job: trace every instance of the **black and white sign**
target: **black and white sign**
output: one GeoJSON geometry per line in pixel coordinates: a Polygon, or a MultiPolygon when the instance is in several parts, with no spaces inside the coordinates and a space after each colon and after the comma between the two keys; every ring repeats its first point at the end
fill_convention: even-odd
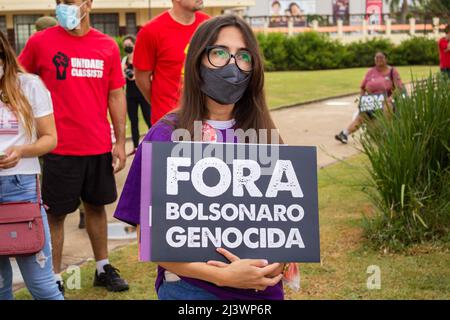
{"type": "MultiPolygon", "coordinates": [[[[147,162],[146,154],[152,158],[149,215],[149,233],[143,232],[142,237],[151,236],[150,259],[157,262],[164,261],[183,262],[217,260],[226,260],[214,250],[218,247],[226,248],[241,258],[252,258],[265,259],[275,262],[320,262],[316,151],[315,147],[277,146],[260,145],[187,143],[166,143],[155,142],[144,144],[143,163],[147,162]],[[151,152],[144,151],[151,147],[151,152]]],[[[149,179],[147,173],[143,171],[143,179],[149,179]]]]}

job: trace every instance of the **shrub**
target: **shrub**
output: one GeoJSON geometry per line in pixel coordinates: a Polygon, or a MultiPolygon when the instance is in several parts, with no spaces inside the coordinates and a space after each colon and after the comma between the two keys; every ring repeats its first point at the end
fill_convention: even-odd
{"type": "Polygon", "coordinates": [[[314,32],[308,32],[304,33],[300,33],[292,37],[289,37],[286,43],[287,47],[286,49],[289,58],[288,65],[290,70],[309,70],[332,69],[341,67],[343,54],[345,49],[343,45],[336,41],[331,40],[328,36],[314,32]]]}
{"type": "Polygon", "coordinates": [[[388,55],[388,61],[391,61],[390,57],[393,50],[394,46],[391,41],[384,39],[377,38],[364,42],[355,42],[351,43],[346,46],[347,53],[346,58],[343,62],[344,67],[369,67],[374,65],[374,56],[377,51],[381,51],[388,55]]]}
{"type": "Polygon", "coordinates": [[[422,37],[413,37],[413,38],[403,41],[399,46],[395,47],[393,51],[392,60],[395,65],[415,65],[419,64],[424,65],[434,65],[439,64],[439,52],[437,44],[435,40],[422,37]]]}
{"type": "Polygon", "coordinates": [[[367,191],[377,208],[377,214],[371,218],[366,218],[365,235],[374,246],[396,248],[426,240],[449,239],[450,229],[450,99],[449,82],[438,75],[434,80],[431,76],[423,86],[418,81],[413,84],[413,92],[410,97],[396,97],[397,112],[390,117],[379,115],[374,123],[370,125],[361,137],[362,147],[370,162],[368,169],[371,179],[367,191]]]}
{"type": "Polygon", "coordinates": [[[265,67],[267,71],[281,71],[288,70],[288,54],[286,50],[286,42],[288,41],[288,37],[283,34],[279,33],[271,33],[267,35],[262,34],[258,34],[257,36],[261,50],[263,54],[265,62],[265,67]]]}
{"type": "Polygon", "coordinates": [[[315,32],[306,32],[297,34],[291,37],[281,33],[258,34],[257,36],[262,53],[265,59],[265,66],[267,71],[304,70],[313,70],[360,67],[370,67],[374,65],[374,56],[377,51],[382,51],[388,55],[388,62],[392,65],[435,65],[439,63],[439,56],[437,44],[435,40],[422,37],[415,37],[405,41],[396,46],[387,39],[376,38],[363,42],[356,42],[345,45],[336,40],[332,40],[329,36],[315,32]]]}
{"type": "Polygon", "coordinates": [[[113,38],[117,44],[119,48],[121,57],[123,57],[127,54],[124,51],[122,41],[123,43],[123,37],[119,36],[117,36],[113,38]]]}

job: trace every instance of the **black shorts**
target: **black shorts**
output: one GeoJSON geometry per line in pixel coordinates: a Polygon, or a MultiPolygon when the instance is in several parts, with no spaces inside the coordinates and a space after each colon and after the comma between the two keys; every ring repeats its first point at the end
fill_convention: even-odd
{"type": "Polygon", "coordinates": [[[80,199],[89,204],[101,206],[114,202],[117,198],[117,193],[112,164],[112,153],[89,156],[71,156],[48,154],[43,157],[43,169],[42,196],[44,204],[49,207],[48,214],[63,215],[76,211],[80,204],[80,199]]]}

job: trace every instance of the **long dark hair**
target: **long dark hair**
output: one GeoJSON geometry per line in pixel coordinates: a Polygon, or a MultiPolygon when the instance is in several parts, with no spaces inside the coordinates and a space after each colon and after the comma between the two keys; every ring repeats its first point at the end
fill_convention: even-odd
{"type": "MultiPolygon", "coordinates": [[[[255,129],[258,134],[260,129],[265,129],[269,130],[268,137],[270,144],[270,129],[276,129],[267,106],[264,89],[264,75],[263,62],[256,38],[248,24],[242,19],[233,15],[226,15],[213,18],[201,24],[195,33],[190,43],[185,65],[184,86],[179,108],[176,112],[177,116],[175,127],[186,129],[190,132],[192,138],[194,135],[194,121],[200,121],[204,120],[208,113],[206,102],[206,96],[201,90],[199,84],[203,82],[200,73],[200,68],[207,46],[213,45],[217,41],[220,31],[225,27],[234,26],[240,30],[245,41],[246,47],[252,54],[253,60],[253,69],[248,87],[242,98],[236,103],[233,111],[233,115],[236,122],[236,128],[244,130],[255,129]]],[[[283,143],[280,141],[272,141],[272,143],[283,143]]]]}

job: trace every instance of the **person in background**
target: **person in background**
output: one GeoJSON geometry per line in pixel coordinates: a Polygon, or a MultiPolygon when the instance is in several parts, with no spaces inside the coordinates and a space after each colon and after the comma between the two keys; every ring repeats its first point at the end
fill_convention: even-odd
{"type": "MultiPolygon", "coordinates": [[[[360,96],[363,96],[367,94],[384,94],[386,98],[384,109],[387,112],[391,112],[393,108],[392,97],[394,90],[404,91],[404,86],[401,80],[400,75],[396,69],[387,64],[387,55],[380,51],[375,54],[375,67],[368,70],[360,86],[360,96]]],[[[358,130],[363,123],[368,120],[366,115],[358,112],[357,116],[348,127],[335,136],[335,139],[346,145],[348,142],[348,136],[358,130]]]]}
{"type": "MultiPolygon", "coordinates": [[[[197,136],[193,131],[194,122],[199,121],[207,128],[208,136],[221,137],[216,141],[229,143],[244,142],[235,138],[234,129],[251,130],[259,134],[261,130],[272,130],[276,129],[268,109],[264,93],[264,83],[263,62],[256,39],[251,29],[243,19],[231,15],[214,17],[200,26],[193,37],[186,61],[185,83],[179,109],[167,115],[151,128],[144,141],[171,141],[174,130],[182,130],[193,139],[197,136]]],[[[258,299],[279,300],[284,298],[283,287],[281,282],[285,265],[281,263],[269,263],[263,259],[241,259],[223,248],[217,251],[228,259],[229,263],[215,261],[187,263],[178,263],[158,262],[158,274],[155,285],[159,300],[177,300],[258,299]]],[[[114,216],[118,219],[133,225],[140,225],[141,152],[142,143],[136,154],[114,216]]],[[[257,141],[262,143],[277,144],[283,143],[279,136],[272,141],[257,141]]]]}
{"type": "MultiPolygon", "coordinates": [[[[40,166],[38,157],[49,152],[56,147],[57,139],[52,103],[49,93],[42,81],[36,76],[25,73],[18,63],[13,50],[4,34],[0,30],[0,176],[0,207],[3,203],[18,202],[36,202],[40,200],[37,193],[40,171],[40,166]]],[[[49,227],[46,212],[43,205],[40,206],[45,234],[45,240],[43,249],[35,254],[15,257],[26,285],[35,300],[62,300],[63,296],[55,283],[52,263],[51,240],[49,227]]],[[[13,274],[9,256],[0,256],[0,300],[13,300],[13,274]]]]}
{"type": "Polygon", "coordinates": [[[155,123],[167,113],[177,107],[181,91],[183,74],[183,67],[190,40],[198,26],[210,17],[200,11],[203,7],[203,0],[172,0],[173,7],[155,18],[141,28],[137,36],[133,63],[135,70],[136,84],[146,99],[151,105],[151,124],[155,123]]]}
{"type": "Polygon", "coordinates": [[[39,18],[38,18],[35,23],[36,30],[37,32],[42,31],[48,28],[56,26],[58,23],[56,19],[50,16],[43,16],[39,18]]]}
{"type": "Polygon", "coordinates": [[[440,39],[439,41],[440,63],[440,71],[450,79],[450,24],[446,24],[448,25],[444,28],[445,36],[440,39]]]}
{"type": "Polygon", "coordinates": [[[126,95],[128,116],[130,121],[133,144],[134,148],[128,155],[129,156],[134,155],[139,144],[140,137],[138,112],[140,107],[143,117],[149,130],[151,126],[150,117],[151,106],[144,97],[136,85],[133,63],[134,52],[134,48],[136,40],[133,35],[126,35],[123,39],[123,46],[124,50],[127,55],[122,59],[122,67],[126,80],[126,95]]]}
{"type": "Polygon", "coordinates": [[[19,58],[21,63],[27,71],[39,75],[52,95],[58,138],[58,143],[56,149],[44,156],[42,193],[44,204],[48,206],[49,222],[52,236],[53,260],[57,283],[62,291],[64,290],[61,274],[61,268],[64,239],[64,223],[67,215],[77,210],[81,199],[84,205],[86,220],[86,226],[96,262],[93,286],[105,287],[109,291],[124,291],[129,289],[128,283],[120,277],[118,270],[108,260],[106,204],[114,203],[117,197],[117,192],[114,174],[123,169],[126,163],[125,142],[126,108],[124,89],[125,82],[121,65],[121,59],[118,45],[113,39],[90,26],[90,13],[92,9],[93,0],[57,0],[56,15],[59,25],[34,34],[28,41],[19,58]],[[114,128],[116,143],[112,145],[110,123],[108,119],[108,111],[114,128]]]}
{"type": "MultiPolygon", "coordinates": [[[[42,31],[48,28],[53,27],[58,25],[58,21],[54,18],[50,16],[43,16],[39,18],[35,21],[36,32],[42,31]]],[[[85,215],[84,211],[83,204],[80,204],[79,210],[80,218],[78,228],[80,229],[84,229],[85,227],[85,215]]]]}

